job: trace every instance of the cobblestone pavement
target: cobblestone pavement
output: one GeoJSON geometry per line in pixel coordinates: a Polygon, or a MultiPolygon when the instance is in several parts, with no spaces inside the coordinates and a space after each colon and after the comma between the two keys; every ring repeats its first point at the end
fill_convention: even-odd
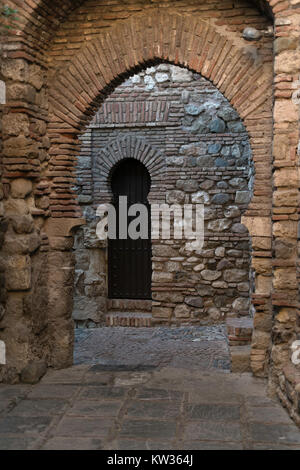
{"type": "MultiPolygon", "coordinates": [[[[300,431],[277,402],[267,397],[266,382],[262,379],[253,378],[250,374],[230,374],[227,368],[213,363],[214,351],[207,355],[207,359],[196,369],[196,362],[205,348],[200,343],[205,342],[214,350],[211,343],[221,342],[222,329],[203,330],[203,337],[199,336],[201,331],[190,333],[188,328],[181,331],[158,331],[151,336],[151,332],[124,332],[127,339],[135,337],[140,339],[140,344],[147,344],[138,360],[133,361],[133,354],[139,350],[127,344],[127,340],[118,345],[112,340],[121,333],[105,329],[100,333],[80,331],[77,335],[76,361],[81,362],[88,357],[88,343],[93,339],[98,358],[93,358],[93,364],[79,364],[65,370],[48,372],[38,385],[0,385],[0,449],[55,449],[158,450],[189,450],[246,449],[263,450],[300,449],[300,431]],[[179,358],[168,357],[168,364],[160,360],[164,348],[161,344],[157,355],[146,361],[145,355],[151,342],[146,339],[154,338],[170,345],[172,341],[181,344],[180,348],[174,347],[173,354],[178,353],[179,358]],[[107,345],[96,348],[96,342],[106,331],[107,345]],[[196,361],[183,362],[191,352],[195,353],[196,361]],[[185,355],[181,348],[183,342],[190,349],[185,355]],[[108,346],[110,340],[115,347],[110,354],[108,346]],[[122,349],[130,356],[118,355],[122,349]],[[199,350],[193,348],[198,343],[199,350]]],[[[223,351],[227,351],[227,345],[223,337],[223,351]]]]}
{"type": "Polygon", "coordinates": [[[215,369],[230,370],[230,355],[227,341],[226,326],[222,324],[208,327],[189,327],[169,328],[165,327],[147,328],[124,328],[120,327],[92,329],[76,329],[75,334],[75,347],[74,364],[100,364],[104,366],[125,367],[133,368],[166,366],[202,369],[202,370],[215,369]]]}

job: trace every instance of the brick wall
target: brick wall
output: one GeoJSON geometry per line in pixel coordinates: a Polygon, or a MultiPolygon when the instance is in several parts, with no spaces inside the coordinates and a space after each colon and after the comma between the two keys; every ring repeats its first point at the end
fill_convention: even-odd
{"type": "Polygon", "coordinates": [[[73,228],[82,223],[75,196],[70,188],[74,183],[74,164],[79,153],[78,134],[83,131],[103,100],[126,76],[160,60],[183,65],[211,80],[237,110],[249,133],[256,174],[253,197],[243,222],[248,226],[252,239],[252,267],[256,273],[256,292],[252,300],[256,313],[252,353],[252,367],[255,375],[269,375],[271,388],[286,399],[286,404],[295,415],[299,402],[297,387],[297,367],[291,363],[291,346],[299,334],[299,305],[297,275],[298,171],[299,112],[291,97],[300,72],[299,51],[299,0],[272,0],[261,3],[271,7],[274,17],[275,41],[264,31],[262,40],[251,43],[243,41],[241,33],[245,26],[256,26],[263,32],[273,21],[256,8],[257,2],[223,1],[121,2],[66,1],[62,6],[60,0],[11,0],[10,4],[19,10],[20,24],[18,34],[8,34],[1,65],[2,75],[6,82],[8,100],[4,111],[3,140],[3,183],[5,200],[4,205],[9,217],[7,244],[12,239],[20,248],[20,258],[11,258],[8,245],[3,246],[4,263],[10,278],[18,278],[13,290],[8,289],[6,313],[0,324],[0,338],[9,343],[8,365],[1,369],[1,377],[18,380],[19,373],[27,363],[41,358],[53,366],[69,365],[72,360],[72,272],[74,261],[71,253],[73,228]],[[26,301],[35,289],[28,278],[36,262],[35,251],[45,257],[49,273],[47,292],[48,298],[45,319],[36,331],[26,316],[26,301]],[[34,220],[33,231],[28,233],[12,224],[25,215],[28,229],[34,220]],[[24,236],[31,240],[30,250],[22,244],[24,236]],[[42,330],[45,335],[41,345],[38,338],[42,330]],[[23,186],[15,194],[15,186],[23,186]],[[273,84],[275,101],[273,107],[273,84]],[[26,181],[15,183],[20,178],[26,181]]]}

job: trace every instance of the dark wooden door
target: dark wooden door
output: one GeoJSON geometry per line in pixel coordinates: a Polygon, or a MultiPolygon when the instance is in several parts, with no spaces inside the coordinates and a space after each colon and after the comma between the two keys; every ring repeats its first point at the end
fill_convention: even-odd
{"type": "MultiPolygon", "coordinates": [[[[151,284],[152,272],[151,249],[151,226],[150,205],[148,204],[147,197],[150,190],[151,182],[150,176],[145,166],[140,162],[134,159],[127,159],[118,164],[112,175],[111,183],[114,196],[114,204],[117,216],[117,239],[108,241],[108,272],[109,298],[128,299],[151,299],[151,284]],[[124,240],[119,238],[119,196],[127,196],[127,207],[133,204],[141,203],[148,207],[148,239],[141,239],[133,240],[128,237],[124,240]]],[[[128,217],[128,226],[132,220],[136,217],[128,217]]]]}

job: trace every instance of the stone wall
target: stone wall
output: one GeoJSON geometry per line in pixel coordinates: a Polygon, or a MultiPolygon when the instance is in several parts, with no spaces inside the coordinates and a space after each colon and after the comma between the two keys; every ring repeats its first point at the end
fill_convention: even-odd
{"type": "Polygon", "coordinates": [[[160,172],[162,177],[158,188],[152,187],[150,194],[151,203],[186,204],[205,204],[205,243],[202,252],[190,251],[186,249],[187,240],[153,240],[152,311],[152,324],[206,324],[223,321],[229,316],[249,315],[250,301],[250,241],[247,230],[241,223],[241,217],[250,202],[253,184],[253,165],[249,140],[246,130],[236,111],[213,85],[198,75],[176,66],[163,64],[147,69],[116,88],[97,113],[83,138],[82,152],[77,165],[77,191],[84,216],[88,223],[76,236],[76,285],[73,317],[77,325],[102,326],[107,312],[107,254],[102,242],[96,239],[95,228],[99,220],[95,215],[98,204],[111,200],[109,176],[98,181],[98,164],[101,169],[106,163],[106,147],[120,146],[129,135],[137,141],[130,154],[139,160],[144,151],[137,153],[138,141],[142,140],[156,150],[162,161],[160,172]]]}

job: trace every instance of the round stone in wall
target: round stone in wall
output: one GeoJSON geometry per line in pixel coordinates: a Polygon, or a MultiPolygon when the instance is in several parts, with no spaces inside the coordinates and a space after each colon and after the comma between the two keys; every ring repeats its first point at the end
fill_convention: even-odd
{"type": "Polygon", "coordinates": [[[262,33],[255,28],[251,27],[246,27],[243,31],[243,38],[248,41],[255,41],[259,40],[262,36],[262,33]]]}
{"type": "Polygon", "coordinates": [[[215,120],[214,118],[209,127],[210,132],[215,133],[223,133],[225,130],[226,126],[225,122],[221,119],[220,118],[216,118],[215,120]]]}

